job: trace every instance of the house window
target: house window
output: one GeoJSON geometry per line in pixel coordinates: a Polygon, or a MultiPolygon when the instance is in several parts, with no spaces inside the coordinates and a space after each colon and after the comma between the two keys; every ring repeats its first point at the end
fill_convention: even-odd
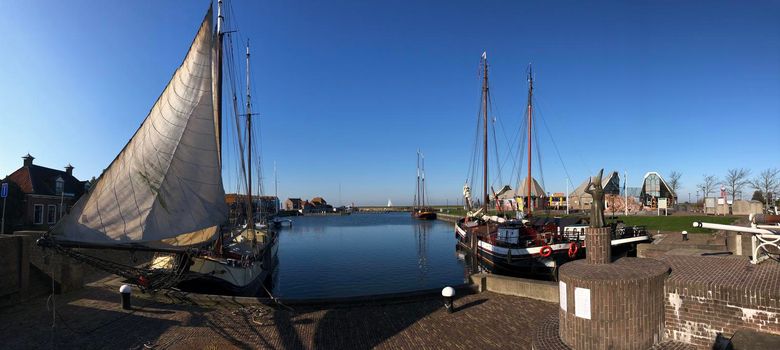
{"type": "Polygon", "coordinates": [[[63,181],[62,177],[58,177],[55,182],[55,193],[59,195],[60,194],[62,194],[64,190],[64,179],[63,181]]]}
{"type": "Polygon", "coordinates": [[[35,204],[34,207],[34,218],[33,223],[36,224],[42,224],[43,222],[43,205],[41,204],[35,204]]]}
{"type": "Polygon", "coordinates": [[[56,221],[56,205],[51,205],[50,203],[47,208],[47,220],[48,224],[54,224],[56,221]]]}

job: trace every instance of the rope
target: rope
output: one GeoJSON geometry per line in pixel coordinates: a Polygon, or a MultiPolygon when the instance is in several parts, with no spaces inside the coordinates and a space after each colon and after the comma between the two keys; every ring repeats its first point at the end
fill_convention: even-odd
{"type": "Polygon", "coordinates": [[[178,253],[173,265],[173,268],[169,271],[161,269],[139,268],[118,263],[79,252],[73,249],[67,248],[62,246],[55,241],[50,239],[51,244],[50,247],[53,251],[107,272],[127,279],[138,285],[143,290],[148,290],[153,291],[170,288],[184,280],[194,278],[194,274],[188,276],[189,262],[192,253],[186,252],[178,253]]]}
{"type": "Polygon", "coordinates": [[[291,307],[284,304],[277,298],[266,288],[264,284],[261,283],[261,286],[266,292],[269,296],[272,301],[277,304],[293,312],[295,312],[295,310],[291,307]]]}

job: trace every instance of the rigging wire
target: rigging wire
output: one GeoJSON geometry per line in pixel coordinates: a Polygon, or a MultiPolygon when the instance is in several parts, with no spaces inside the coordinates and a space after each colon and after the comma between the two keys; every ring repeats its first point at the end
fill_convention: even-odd
{"type": "MultiPolygon", "coordinates": [[[[262,159],[262,132],[261,119],[257,118],[252,121],[252,133],[257,136],[253,138],[253,142],[248,146],[252,148],[252,152],[257,158],[250,160],[257,170],[257,174],[252,178],[257,180],[258,195],[264,195],[265,191],[264,180],[264,171],[262,159]]],[[[241,28],[232,3],[228,2],[227,9],[230,15],[232,28],[241,28]]],[[[249,76],[249,81],[243,81],[242,87],[246,84],[251,82],[250,91],[251,96],[257,96],[256,91],[255,76],[249,76]]],[[[234,30],[237,42],[245,43],[249,41],[241,31],[234,30]]],[[[241,98],[239,100],[241,106],[245,106],[243,99],[243,94],[238,93],[241,98]]],[[[260,116],[260,113],[252,113],[251,117],[260,116]]],[[[240,74],[235,74],[239,77],[244,77],[240,74]]],[[[252,107],[254,108],[254,102],[252,107]]],[[[243,67],[239,65],[238,67],[243,67]]]]}
{"type": "MultiPolygon", "coordinates": [[[[572,188],[576,188],[573,183],[570,176],[568,171],[559,151],[559,149],[547,124],[546,119],[543,114],[542,108],[540,108],[540,104],[536,103],[537,114],[549,136],[557,156],[559,160],[566,175],[568,181],[572,188]]],[[[536,97],[534,97],[534,101],[536,102],[536,97]]]]}
{"type": "MultiPolygon", "coordinates": [[[[537,161],[537,165],[538,171],[540,175],[539,180],[540,178],[542,190],[546,188],[544,181],[544,175],[542,165],[542,161],[540,149],[540,145],[538,137],[537,126],[538,128],[538,123],[533,123],[533,131],[534,141],[536,144],[537,161]]],[[[542,193],[537,195],[538,198],[546,194],[542,193]]],[[[532,184],[533,187],[533,181],[532,184]]]]}
{"type": "Polygon", "coordinates": [[[519,163],[517,175],[516,188],[517,189],[516,193],[521,193],[520,191],[522,184],[522,178],[525,161],[527,134],[528,125],[527,121],[522,124],[523,125],[520,130],[521,137],[520,138],[520,142],[518,148],[519,163]]]}
{"type": "MultiPolygon", "coordinates": [[[[481,83],[480,86],[480,93],[478,94],[479,98],[477,105],[476,122],[476,126],[474,129],[474,141],[469,166],[467,169],[466,179],[465,181],[471,189],[476,189],[475,185],[478,161],[482,152],[481,147],[478,147],[479,143],[479,133],[483,118],[482,111],[482,104],[483,96],[481,83]]],[[[483,65],[484,63],[480,62],[478,66],[478,81],[482,82],[484,72],[483,65]]],[[[473,194],[471,199],[473,201],[473,194]]]]}

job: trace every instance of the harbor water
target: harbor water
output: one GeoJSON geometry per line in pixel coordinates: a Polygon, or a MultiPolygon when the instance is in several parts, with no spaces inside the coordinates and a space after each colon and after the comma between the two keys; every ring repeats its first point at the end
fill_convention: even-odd
{"type": "Polygon", "coordinates": [[[457,257],[453,224],[440,221],[422,221],[413,219],[408,213],[356,214],[341,216],[312,216],[294,217],[292,226],[281,228],[278,254],[279,262],[270,284],[275,297],[297,299],[349,297],[404,292],[436,288],[464,283],[468,272],[465,262],[457,257]]]}

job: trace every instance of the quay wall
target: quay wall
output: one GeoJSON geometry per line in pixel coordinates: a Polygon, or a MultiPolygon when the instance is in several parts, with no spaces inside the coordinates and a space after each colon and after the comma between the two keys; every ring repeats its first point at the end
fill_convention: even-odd
{"type": "Polygon", "coordinates": [[[0,306],[8,305],[26,300],[29,295],[29,264],[30,246],[28,237],[17,235],[0,235],[0,306]]]}
{"type": "Polygon", "coordinates": [[[664,290],[665,324],[665,338],[690,344],[700,349],[710,349],[718,333],[728,338],[741,331],[751,331],[780,335],[780,265],[770,262],[754,265],[750,264],[745,257],[710,257],[669,256],[661,258],[672,266],[672,274],[666,281],[664,290]]]}
{"type": "Polygon", "coordinates": [[[452,223],[456,223],[463,216],[453,215],[449,214],[437,213],[437,219],[443,221],[452,223]]]}
{"type": "Polygon", "coordinates": [[[559,291],[557,282],[536,280],[511,277],[492,274],[479,273],[470,275],[470,282],[478,287],[479,292],[488,291],[500,294],[510,295],[557,303],[559,302],[559,291]]]}
{"type": "Polygon", "coordinates": [[[411,207],[392,206],[394,207],[358,207],[356,211],[363,213],[375,213],[396,212],[411,212],[411,207]]]}

